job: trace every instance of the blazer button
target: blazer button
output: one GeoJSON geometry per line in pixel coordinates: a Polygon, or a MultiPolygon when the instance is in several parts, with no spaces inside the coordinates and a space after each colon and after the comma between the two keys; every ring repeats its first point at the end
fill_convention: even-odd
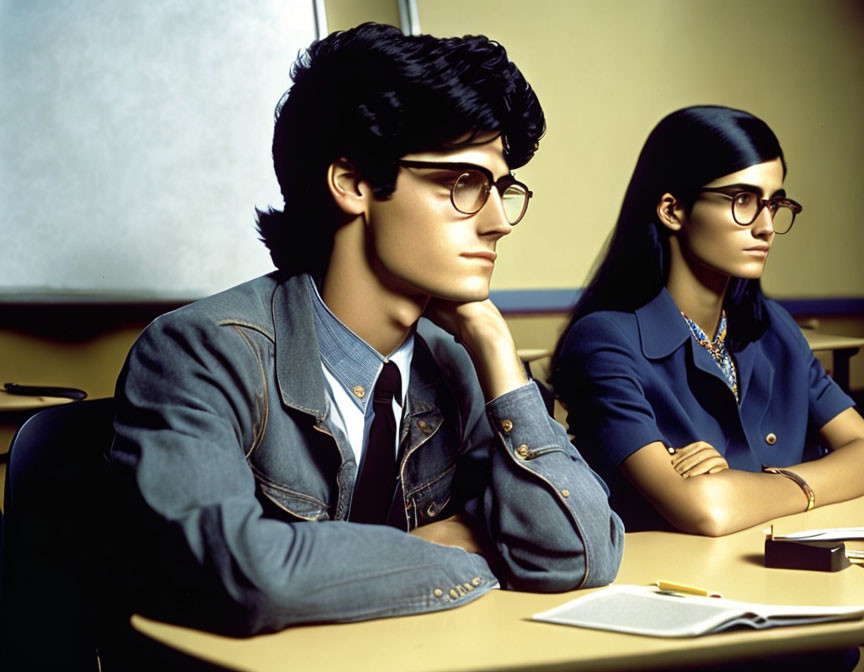
{"type": "Polygon", "coordinates": [[[768,433],[765,438],[766,443],[770,445],[774,445],[776,443],[777,439],[776,435],[773,433],[768,433]]]}

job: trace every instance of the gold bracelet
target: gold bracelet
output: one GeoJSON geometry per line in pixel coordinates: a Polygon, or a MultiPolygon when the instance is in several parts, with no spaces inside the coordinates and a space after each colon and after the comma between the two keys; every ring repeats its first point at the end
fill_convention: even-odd
{"type": "Polygon", "coordinates": [[[815,494],[813,490],[805,480],[800,475],[786,469],[774,467],[764,467],[763,471],[767,473],[779,474],[795,482],[802,490],[808,499],[808,504],[805,511],[811,511],[815,506],[815,494]]]}

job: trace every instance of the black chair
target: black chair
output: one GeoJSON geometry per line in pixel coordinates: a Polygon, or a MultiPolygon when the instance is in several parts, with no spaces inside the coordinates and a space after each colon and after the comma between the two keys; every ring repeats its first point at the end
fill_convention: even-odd
{"type": "Polygon", "coordinates": [[[113,572],[118,563],[110,531],[124,521],[120,495],[110,481],[107,454],[113,439],[114,399],[108,398],[75,402],[46,409],[30,417],[17,431],[10,448],[6,474],[0,557],[0,670],[43,670],[101,672],[143,672],[176,670],[186,672],[213,672],[225,669],[187,656],[136,633],[129,624],[130,609],[123,601],[123,577],[113,572]]]}
{"type": "Polygon", "coordinates": [[[30,417],[17,431],[10,448],[6,473],[0,585],[2,604],[2,641],[7,669],[99,670],[99,634],[105,613],[102,575],[105,569],[102,528],[107,488],[107,462],[104,456],[113,438],[114,399],[109,398],[71,403],[46,409],[30,417]]]}

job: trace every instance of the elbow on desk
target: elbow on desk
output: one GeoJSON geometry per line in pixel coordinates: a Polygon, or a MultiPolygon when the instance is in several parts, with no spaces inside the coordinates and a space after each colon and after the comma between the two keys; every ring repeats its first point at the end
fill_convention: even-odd
{"type": "Polygon", "coordinates": [[[727,535],[737,530],[731,527],[724,516],[715,516],[710,514],[688,521],[684,524],[676,526],[682,531],[693,534],[710,537],[718,537],[727,535]]]}
{"type": "Polygon", "coordinates": [[[725,536],[741,529],[740,525],[736,525],[730,513],[730,508],[720,492],[714,486],[710,479],[705,479],[705,487],[700,489],[699,496],[685,505],[679,506],[673,510],[661,511],[670,523],[683,532],[704,536],[715,537],[725,536]]]}
{"type": "Polygon", "coordinates": [[[590,539],[587,549],[583,544],[578,548],[547,555],[541,558],[529,553],[523,557],[512,551],[507,559],[509,570],[507,585],[510,589],[541,593],[564,592],[581,588],[599,587],[611,583],[616,577],[623,554],[624,542],[624,527],[617,515],[612,514],[609,523],[608,536],[596,535],[590,539]]]}

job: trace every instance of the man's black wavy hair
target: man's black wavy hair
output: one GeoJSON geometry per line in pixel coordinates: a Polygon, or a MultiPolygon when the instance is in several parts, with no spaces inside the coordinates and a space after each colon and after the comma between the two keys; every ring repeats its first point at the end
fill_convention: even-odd
{"type": "Polygon", "coordinates": [[[338,32],[313,43],[292,67],[293,85],[277,104],[272,151],[275,171],[284,200],[284,210],[258,210],[258,229],[278,270],[290,275],[307,271],[318,278],[327,269],[334,233],[340,222],[325,183],[328,166],[341,157],[348,159],[371,186],[376,197],[386,199],[394,192],[398,169],[397,161],[407,153],[458,147],[469,144],[479,135],[493,131],[501,135],[510,169],[525,165],[532,157],[545,130],[544,114],[532,89],[500,44],[480,35],[441,39],[427,35],[407,36],[395,27],[367,22],[348,31],[338,32]]]}

